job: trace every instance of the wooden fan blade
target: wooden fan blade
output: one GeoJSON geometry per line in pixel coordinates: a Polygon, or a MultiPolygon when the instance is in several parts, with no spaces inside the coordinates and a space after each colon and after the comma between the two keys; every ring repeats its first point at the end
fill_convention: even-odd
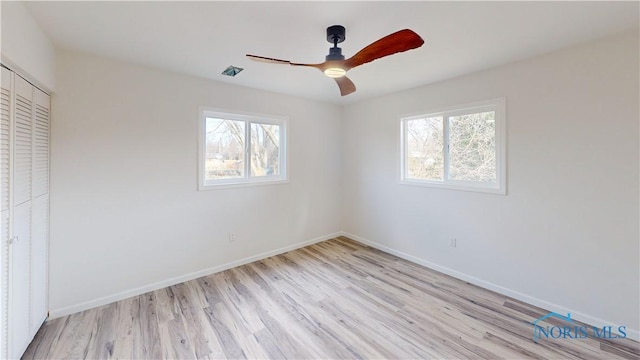
{"type": "Polygon", "coordinates": [[[290,61],[286,60],[277,59],[248,54],[245,56],[252,60],[260,62],[272,63],[281,64],[290,64],[290,61]]]}
{"type": "Polygon", "coordinates": [[[287,60],[266,57],[248,54],[245,56],[254,61],[269,63],[280,64],[285,64],[293,66],[302,66],[313,67],[321,69],[321,66],[325,63],[319,64],[310,64],[294,63],[287,60]]]}
{"type": "Polygon", "coordinates": [[[343,77],[334,78],[340,89],[341,95],[341,96],[345,96],[352,93],[356,91],[356,88],[354,84],[350,79],[345,76],[341,76],[343,77]]]}
{"type": "Polygon", "coordinates": [[[407,29],[404,29],[386,36],[365,47],[353,56],[345,61],[345,65],[347,70],[389,55],[417,48],[424,44],[424,40],[417,34],[411,30],[407,29]]]}

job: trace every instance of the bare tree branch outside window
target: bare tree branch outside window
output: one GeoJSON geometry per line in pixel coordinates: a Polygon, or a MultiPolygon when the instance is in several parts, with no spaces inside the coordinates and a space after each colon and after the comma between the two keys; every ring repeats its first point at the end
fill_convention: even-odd
{"type": "Polygon", "coordinates": [[[449,162],[449,179],[467,181],[490,182],[496,182],[496,157],[495,134],[495,111],[449,117],[449,162]]]}
{"type": "Polygon", "coordinates": [[[259,176],[276,175],[280,173],[279,164],[279,146],[280,140],[279,136],[280,126],[276,125],[251,123],[251,176],[259,176]]]}
{"type": "Polygon", "coordinates": [[[444,176],[443,130],[443,117],[428,118],[412,120],[407,122],[407,163],[408,177],[412,178],[434,180],[443,180],[444,176]]]}

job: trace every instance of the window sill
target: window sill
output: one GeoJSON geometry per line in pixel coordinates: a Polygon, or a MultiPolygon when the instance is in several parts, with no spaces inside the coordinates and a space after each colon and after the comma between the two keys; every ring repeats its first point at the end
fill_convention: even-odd
{"type": "Polygon", "coordinates": [[[198,191],[203,191],[225,189],[236,188],[251,187],[255,186],[276,185],[288,183],[290,181],[287,179],[283,179],[279,178],[277,179],[269,180],[239,181],[235,181],[231,180],[214,184],[199,184],[198,191]]]}
{"type": "Polygon", "coordinates": [[[411,180],[405,179],[400,181],[401,185],[417,186],[438,189],[453,190],[473,192],[495,194],[502,195],[506,195],[506,188],[504,187],[479,186],[462,184],[448,183],[444,183],[428,181],[416,180],[411,180]]]}

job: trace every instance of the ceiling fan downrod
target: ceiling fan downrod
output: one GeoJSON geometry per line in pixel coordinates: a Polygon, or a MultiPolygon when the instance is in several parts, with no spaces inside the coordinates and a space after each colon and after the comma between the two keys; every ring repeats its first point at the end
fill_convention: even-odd
{"type": "Polygon", "coordinates": [[[341,48],[338,47],[337,44],[343,42],[346,38],[346,31],[344,27],[339,25],[335,25],[327,28],[327,41],[333,44],[333,47],[329,49],[329,53],[326,57],[326,61],[335,60],[344,60],[344,56],[342,55],[341,48]]]}

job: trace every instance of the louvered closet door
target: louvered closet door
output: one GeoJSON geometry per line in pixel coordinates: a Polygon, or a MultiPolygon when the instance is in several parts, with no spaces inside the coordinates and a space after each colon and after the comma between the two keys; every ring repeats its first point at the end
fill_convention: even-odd
{"type": "Polygon", "coordinates": [[[32,159],[32,131],[33,87],[23,79],[18,76],[14,76],[15,106],[13,146],[13,187],[12,242],[9,248],[10,252],[9,285],[9,358],[19,358],[26,348],[31,339],[30,332],[30,275],[31,222],[32,159]]]}
{"type": "Polygon", "coordinates": [[[0,116],[0,233],[2,241],[2,305],[0,315],[2,325],[0,333],[1,349],[0,358],[20,358],[48,314],[48,281],[49,165],[49,96],[34,87],[25,80],[12,72],[2,68],[2,78],[0,116]]]}
{"type": "Polygon", "coordinates": [[[32,128],[33,86],[19,76],[15,76],[15,105],[14,140],[14,183],[13,185],[14,207],[25,202],[31,200],[32,182],[32,128]]]}
{"type": "Polygon", "coordinates": [[[49,189],[49,110],[50,104],[49,96],[36,88],[35,93],[34,136],[34,140],[33,189],[33,194],[34,198],[47,194],[49,189]]]}
{"type": "Polygon", "coordinates": [[[10,174],[9,170],[10,148],[9,142],[10,138],[11,100],[11,85],[13,74],[8,70],[4,68],[0,68],[2,72],[0,76],[1,81],[0,92],[0,214],[1,256],[0,261],[2,278],[1,276],[0,320],[1,327],[0,330],[0,347],[2,351],[0,354],[0,358],[7,358],[7,348],[6,337],[8,333],[8,296],[9,252],[8,248],[9,236],[9,178],[10,174]]]}
{"type": "Polygon", "coordinates": [[[0,211],[5,211],[9,210],[9,174],[10,126],[11,112],[10,108],[11,100],[11,89],[12,73],[5,68],[1,68],[2,72],[1,77],[2,84],[0,88],[0,174],[0,211]]]}
{"type": "Polygon", "coordinates": [[[33,203],[31,249],[31,293],[30,330],[31,334],[35,334],[48,315],[48,285],[48,253],[49,195],[48,191],[49,181],[49,95],[35,88],[34,99],[35,104],[33,142],[34,147],[33,170],[33,203]]]}

